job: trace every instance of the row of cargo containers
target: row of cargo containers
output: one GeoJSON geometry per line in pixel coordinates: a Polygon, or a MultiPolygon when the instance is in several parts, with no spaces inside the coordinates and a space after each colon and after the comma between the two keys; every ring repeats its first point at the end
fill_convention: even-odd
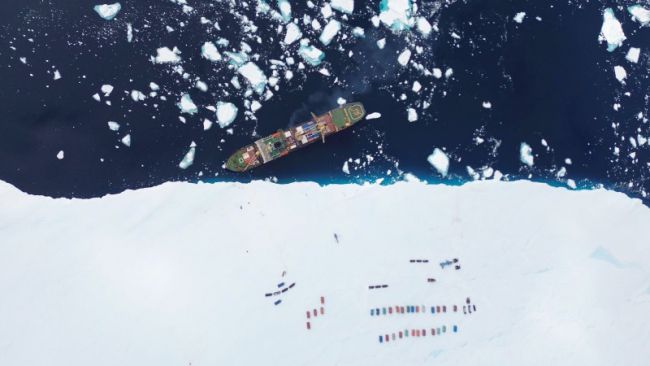
{"type": "MultiPolygon", "coordinates": [[[[427,336],[427,329],[412,329],[409,331],[408,329],[406,330],[391,334],[379,335],[379,343],[382,343],[410,337],[423,337],[427,336]]],[[[445,326],[435,328],[430,328],[430,335],[432,336],[441,335],[447,332],[447,327],[445,326]]],[[[457,325],[452,325],[451,330],[455,333],[459,331],[457,325]]]]}
{"type": "MultiPolygon", "coordinates": [[[[370,316],[390,315],[394,313],[398,314],[411,313],[426,313],[427,308],[423,305],[417,306],[409,305],[405,306],[386,307],[370,309],[370,316]]],[[[430,309],[431,314],[440,313],[446,313],[447,309],[446,305],[438,306],[431,306],[430,309]]],[[[452,308],[453,312],[458,312],[458,306],[453,304],[452,308]]]]}

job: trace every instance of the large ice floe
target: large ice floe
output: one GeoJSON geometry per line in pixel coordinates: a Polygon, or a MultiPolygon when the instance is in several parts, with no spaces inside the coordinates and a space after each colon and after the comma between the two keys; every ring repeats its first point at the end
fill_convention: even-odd
{"type": "Polygon", "coordinates": [[[178,103],[177,104],[178,107],[182,113],[186,113],[192,115],[198,112],[198,108],[194,102],[193,101],[190,95],[186,93],[182,95],[178,103]]]}
{"type": "Polygon", "coordinates": [[[111,20],[115,18],[121,9],[121,4],[119,2],[111,4],[103,4],[94,6],[94,11],[102,18],[106,20],[111,20]]]}
{"type": "Polygon", "coordinates": [[[410,0],[381,0],[379,7],[380,13],[379,18],[382,23],[393,31],[398,32],[409,29],[415,24],[415,20],[412,16],[413,6],[410,0]]]}
{"type": "Polygon", "coordinates": [[[156,52],[157,52],[156,56],[152,56],[151,59],[152,62],[162,64],[168,63],[173,64],[179,63],[181,60],[180,54],[181,52],[178,48],[174,47],[173,49],[166,47],[161,47],[163,48],[158,48],[156,52]]]}
{"type": "Polygon", "coordinates": [[[318,66],[322,62],[325,57],[325,54],[321,50],[314,46],[306,44],[301,44],[301,45],[298,51],[299,55],[309,64],[313,66],[318,66]]]}
{"type": "Polygon", "coordinates": [[[0,181],[2,239],[0,243],[0,344],[2,365],[306,365],[538,365],[645,366],[647,362],[647,336],[650,330],[650,252],[646,233],[650,210],[639,201],[608,190],[575,191],[529,182],[476,182],[457,187],[419,183],[415,180],[391,185],[335,185],[323,187],[310,183],[279,185],[265,182],[204,184],[174,183],[92,200],[53,199],[27,195],[0,181]],[[309,236],[287,236],[288,228],[308,228],[309,236]],[[354,218],[349,220],[327,220],[323,217],[354,218]]]}
{"type": "Polygon", "coordinates": [[[238,112],[238,108],[232,103],[228,102],[221,102],[221,101],[217,103],[216,112],[217,120],[221,128],[224,128],[228,126],[234,121],[236,117],[238,112]]]}
{"type": "Polygon", "coordinates": [[[246,79],[250,85],[255,91],[256,93],[261,94],[263,93],[267,83],[268,83],[268,79],[264,73],[255,63],[251,62],[247,62],[238,68],[238,73],[242,75],[246,79]]]}
{"type": "Polygon", "coordinates": [[[628,7],[628,11],[632,17],[632,19],[640,23],[645,26],[650,25],[650,8],[646,8],[640,5],[634,5],[628,7]]]}
{"type": "Polygon", "coordinates": [[[606,8],[603,13],[603,22],[600,33],[599,37],[599,41],[604,41],[608,44],[607,50],[611,52],[622,45],[626,38],[621,24],[616,17],[613,10],[610,8],[606,8]]]}

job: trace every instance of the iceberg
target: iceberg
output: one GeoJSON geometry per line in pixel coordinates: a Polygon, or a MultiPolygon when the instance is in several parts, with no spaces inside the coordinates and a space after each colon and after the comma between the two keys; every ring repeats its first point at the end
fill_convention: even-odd
{"type": "Polygon", "coordinates": [[[439,148],[435,148],[431,155],[428,156],[427,161],[435,168],[438,173],[444,177],[447,176],[450,163],[449,157],[439,148]]]}
{"type": "Polygon", "coordinates": [[[213,43],[208,41],[209,42],[205,42],[201,48],[201,56],[206,59],[213,62],[221,61],[222,59],[221,55],[218,51],[217,47],[213,43]]]}
{"type": "Polygon", "coordinates": [[[606,8],[603,13],[603,22],[600,34],[598,38],[600,42],[606,41],[607,45],[608,45],[607,50],[610,52],[614,51],[617,47],[621,46],[626,39],[626,37],[623,31],[621,24],[615,16],[614,11],[610,8],[606,8]]]}
{"type": "Polygon", "coordinates": [[[532,152],[532,148],[527,143],[523,142],[520,145],[520,161],[525,164],[531,167],[534,165],[534,158],[532,152]]]}
{"type": "Polygon", "coordinates": [[[192,115],[198,112],[198,108],[197,107],[191,98],[192,97],[188,94],[186,93],[181,96],[179,103],[177,103],[178,108],[181,110],[181,113],[186,113],[192,115]]]}
{"type": "Polygon", "coordinates": [[[325,54],[319,49],[311,45],[306,45],[302,44],[298,51],[299,55],[309,64],[313,66],[317,66],[325,59],[325,54]]]}
{"type": "Polygon", "coordinates": [[[327,23],[322,32],[319,38],[320,42],[326,46],[330,44],[334,37],[337,35],[341,28],[341,23],[336,20],[332,19],[327,23]]]}
{"type": "Polygon", "coordinates": [[[223,102],[219,101],[217,104],[217,108],[216,113],[218,123],[221,128],[224,128],[228,126],[234,121],[236,117],[238,112],[238,108],[232,103],[228,102],[223,102]]]}
{"type": "Polygon", "coordinates": [[[179,164],[179,168],[184,169],[182,170],[186,169],[192,165],[194,161],[196,148],[197,144],[193,141],[192,141],[189,149],[179,164]]]}
{"type": "Polygon", "coordinates": [[[650,25],[650,9],[647,9],[640,5],[634,5],[627,8],[627,9],[631,16],[633,20],[638,22],[644,26],[650,25]]]}
{"type": "Polygon", "coordinates": [[[268,79],[264,73],[254,62],[248,62],[239,68],[237,73],[241,74],[245,78],[256,93],[261,95],[263,93],[267,83],[268,83],[268,79]]]}
{"type": "Polygon", "coordinates": [[[111,20],[115,18],[121,9],[121,3],[117,2],[113,4],[105,4],[97,5],[93,8],[96,13],[102,18],[106,20],[111,20]]]}
{"type": "Polygon", "coordinates": [[[167,47],[157,48],[157,54],[155,57],[151,57],[152,62],[160,64],[168,63],[173,64],[179,63],[181,61],[181,57],[179,56],[181,52],[178,48],[174,47],[172,50],[167,47]]]}
{"type": "Polygon", "coordinates": [[[354,10],[354,0],[331,0],[330,4],[331,8],[332,8],[340,12],[347,14],[352,14],[354,10]]]}
{"type": "Polygon", "coordinates": [[[412,16],[412,4],[410,0],[381,0],[379,7],[380,12],[379,17],[380,21],[394,32],[399,32],[410,29],[414,25],[415,21],[412,16]]]}

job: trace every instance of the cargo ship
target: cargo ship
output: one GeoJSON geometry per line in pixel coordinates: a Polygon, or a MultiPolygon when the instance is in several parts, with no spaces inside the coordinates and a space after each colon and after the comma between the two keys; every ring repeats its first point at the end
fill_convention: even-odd
{"type": "Polygon", "coordinates": [[[227,159],[226,169],[236,172],[243,172],[287,155],[292,152],[320,140],[325,142],[327,136],[341,131],[359,122],[366,114],[364,107],[361,103],[348,103],[319,116],[312,113],[312,119],[288,130],[280,130],[238,150],[227,159]]]}

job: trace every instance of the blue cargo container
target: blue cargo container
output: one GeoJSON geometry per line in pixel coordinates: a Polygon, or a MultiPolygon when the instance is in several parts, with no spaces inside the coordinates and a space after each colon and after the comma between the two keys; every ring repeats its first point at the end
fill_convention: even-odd
{"type": "Polygon", "coordinates": [[[383,337],[381,334],[379,337],[379,342],[382,343],[383,343],[383,337]]]}

